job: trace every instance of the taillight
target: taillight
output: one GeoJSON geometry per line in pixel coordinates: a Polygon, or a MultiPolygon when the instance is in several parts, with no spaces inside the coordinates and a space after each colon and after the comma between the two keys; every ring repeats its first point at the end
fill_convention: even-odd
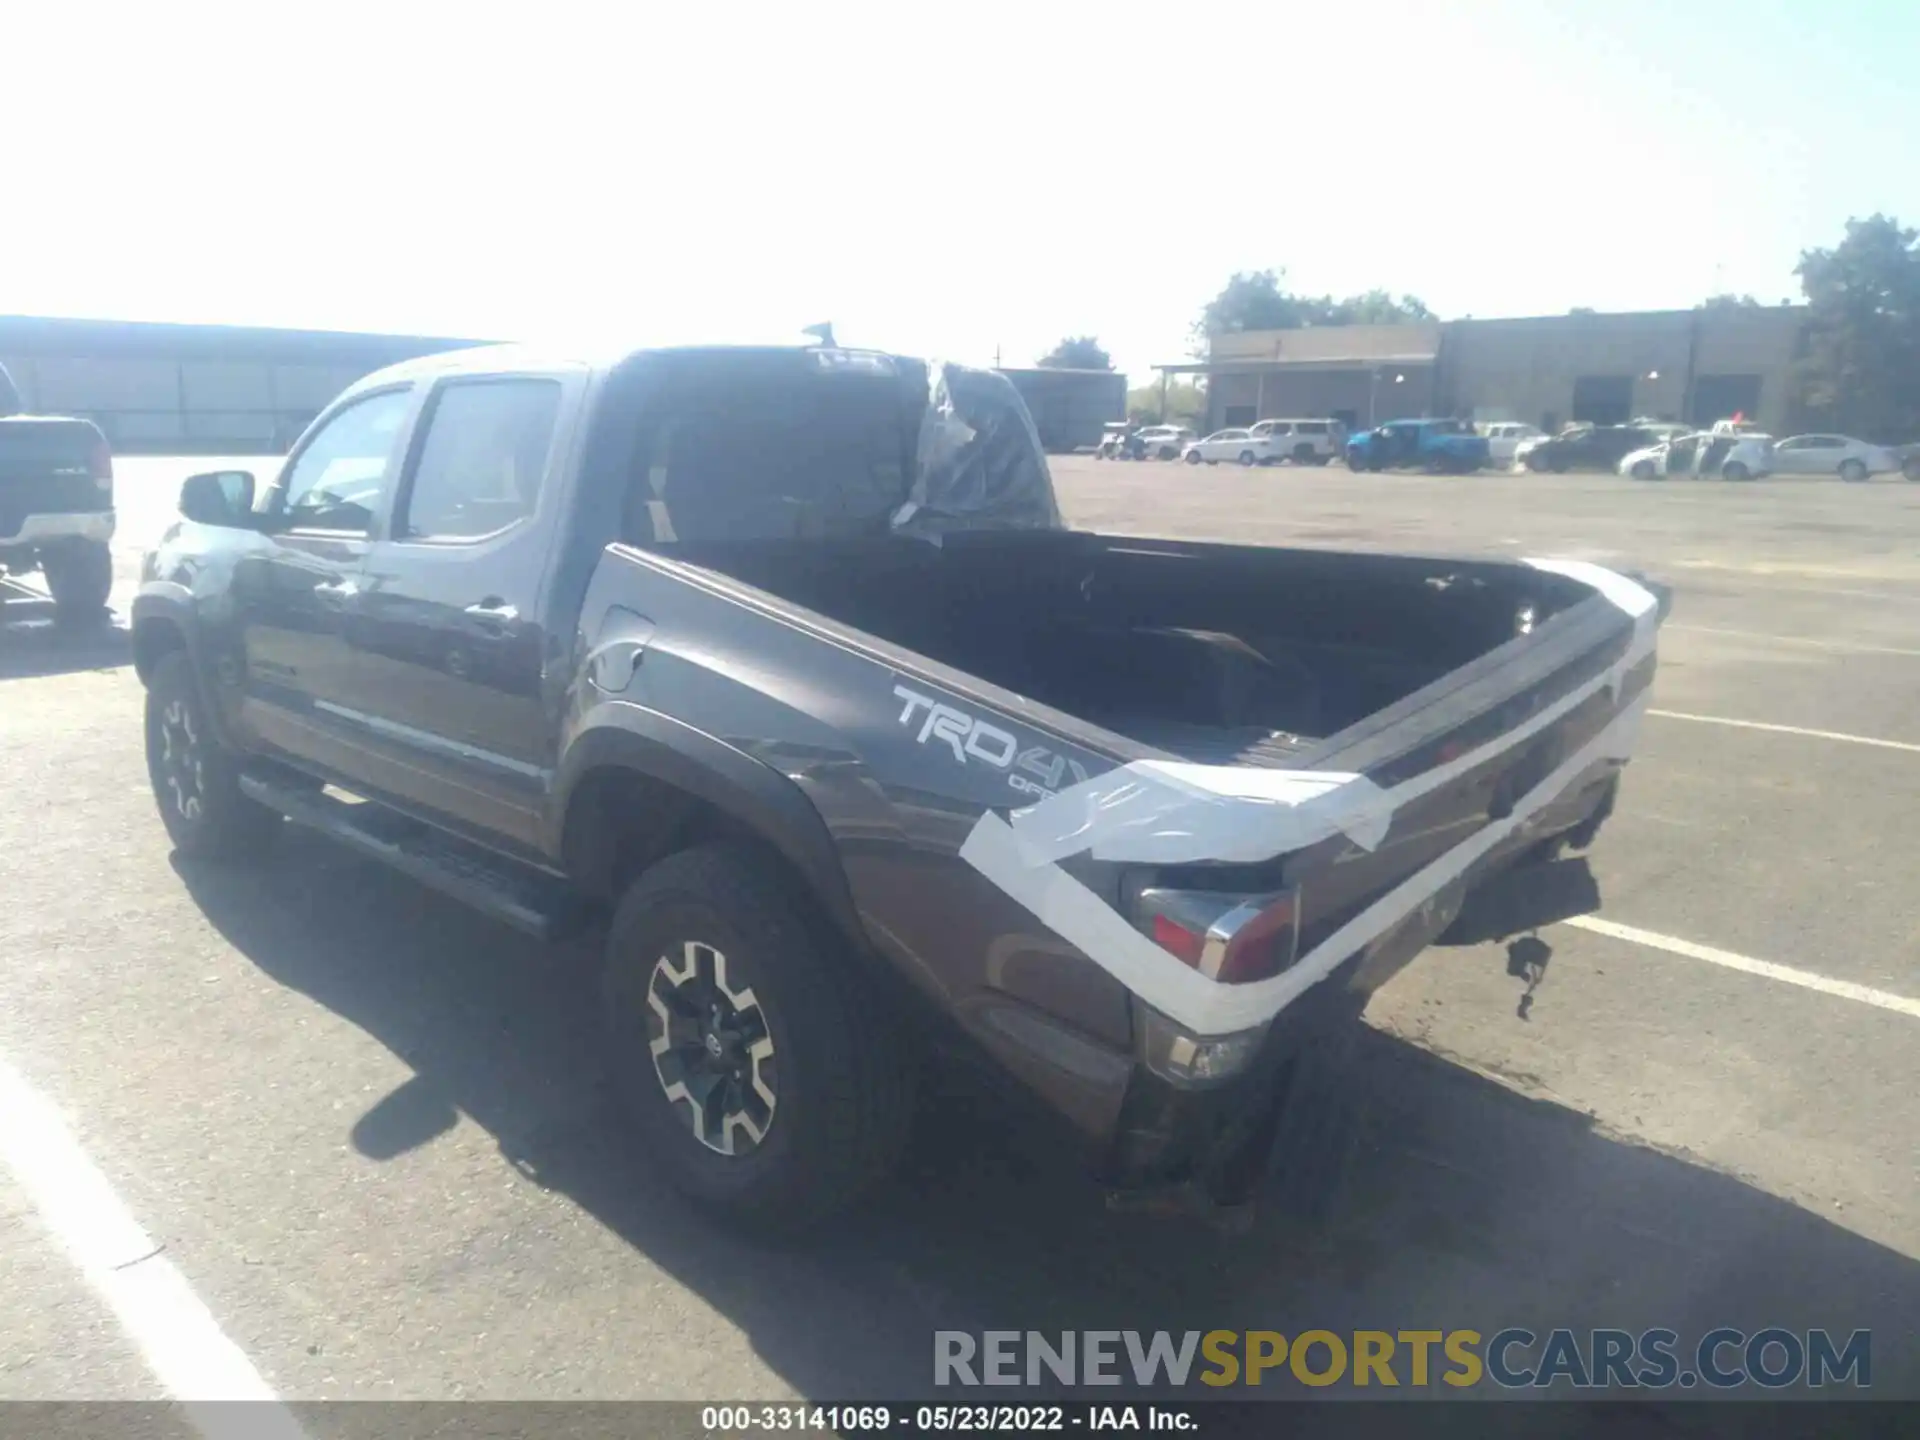
{"type": "Polygon", "coordinates": [[[1298,892],[1293,890],[1253,894],[1155,888],[1142,889],[1134,901],[1134,924],[1173,958],[1222,983],[1245,983],[1279,974],[1297,959],[1299,927],[1298,892]]]}
{"type": "Polygon", "coordinates": [[[88,463],[89,473],[97,488],[104,491],[111,488],[113,477],[111,450],[106,440],[102,437],[95,440],[89,447],[88,463]]]}

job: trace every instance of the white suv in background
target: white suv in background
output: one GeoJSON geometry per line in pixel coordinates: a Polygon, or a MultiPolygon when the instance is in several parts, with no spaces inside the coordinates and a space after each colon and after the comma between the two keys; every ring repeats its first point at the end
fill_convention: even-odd
{"type": "Polygon", "coordinates": [[[1262,420],[1251,427],[1250,436],[1265,443],[1266,448],[1261,463],[1273,463],[1283,459],[1299,464],[1326,465],[1334,458],[1345,454],[1347,435],[1345,425],[1338,419],[1276,419],[1262,420]]]}
{"type": "Polygon", "coordinates": [[[1497,468],[1511,468],[1515,465],[1517,448],[1526,440],[1543,437],[1543,433],[1538,427],[1522,422],[1487,422],[1477,426],[1479,433],[1488,440],[1490,466],[1497,468]]]}

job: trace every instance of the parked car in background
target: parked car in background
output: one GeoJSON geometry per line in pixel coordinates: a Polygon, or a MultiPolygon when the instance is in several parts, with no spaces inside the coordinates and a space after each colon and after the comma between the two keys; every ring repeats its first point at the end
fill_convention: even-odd
{"type": "Polygon", "coordinates": [[[1344,454],[1348,438],[1345,425],[1337,419],[1273,419],[1260,421],[1250,429],[1254,437],[1268,441],[1274,459],[1289,459],[1297,464],[1324,465],[1337,456],[1344,454]]]}
{"type": "Polygon", "coordinates": [[[1909,481],[1920,482],[1920,444],[1898,447],[1893,451],[1900,463],[1901,474],[1909,481]]]}
{"type": "Polygon", "coordinates": [[[1658,442],[1658,438],[1644,427],[1576,424],[1562,431],[1559,435],[1523,442],[1516,452],[1516,460],[1532,471],[1558,473],[1576,469],[1613,470],[1625,455],[1658,442]]]}
{"type": "Polygon", "coordinates": [[[1097,459],[1138,460],[1147,458],[1149,448],[1142,437],[1142,428],[1129,422],[1111,422],[1104,427],[1103,436],[1095,452],[1097,459]]]}
{"type": "Polygon", "coordinates": [[[1182,456],[1188,464],[1197,464],[1203,461],[1211,465],[1227,461],[1249,466],[1267,462],[1275,458],[1273,442],[1265,436],[1256,437],[1250,428],[1227,428],[1188,444],[1182,456]]]}
{"type": "Polygon", "coordinates": [[[1763,477],[1774,471],[1773,442],[1766,435],[1717,435],[1710,432],[1696,432],[1630,452],[1617,463],[1618,473],[1637,479],[1717,477],[1735,482],[1763,477]]]}
{"type": "Polygon", "coordinates": [[[1184,450],[1195,438],[1194,431],[1188,427],[1162,424],[1143,428],[1137,433],[1146,458],[1170,460],[1179,458],[1184,450]]]}
{"type": "Polygon", "coordinates": [[[0,575],[43,574],[58,619],[69,620],[101,616],[109,596],[113,576],[109,545],[116,527],[112,457],[104,433],[88,419],[30,414],[4,367],[0,367],[0,575]]]}
{"type": "Polygon", "coordinates": [[[1776,443],[1773,452],[1773,473],[1785,475],[1833,475],[1850,482],[1860,482],[1875,474],[1897,473],[1903,470],[1901,457],[1890,449],[1847,436],[1830,434],[1809,434],[1790,437],[1776,443]]]}
{"type": "Polygon", "coordinates": [[[1355,436],[1346,447],[1349,469],[1377,471],[1390,468],[1423,468],[1432,473],[1469,473],[1486,467],[1489,457],[1489,442],[1464,421],[1452,419],[1419,419],[1395,421],[1355,436]]]}
{"type": "Polygon", "coordinates": [[[1656,441],[1663,442],[1671,441],[1696,432],[1695,427],[1675,422],[1637,419],[1629,422],[1630,426],[1646,430],[1656,441]]]}
{"type": "Polygon", "coordinates": [[[1519,446],[1528,440],[1545,437],[1538,427],[1522,422],[1487,422],[1477,427],[1480,434],[1488,440],[1490,463],[1499,467],[1510,467],[1513,463],[1519,446]]]}

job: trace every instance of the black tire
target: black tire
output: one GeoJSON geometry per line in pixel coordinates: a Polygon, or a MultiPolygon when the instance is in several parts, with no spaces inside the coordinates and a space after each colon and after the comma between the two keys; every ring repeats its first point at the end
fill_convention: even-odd
{"type": "Polygon", "coordinates": [[[1184,457],[1186,463],[1194,465],[1201,463],[1202,457],[1196,450],[1189,450],[1184,457]]]}
{"type": "Polygon", "coordinates": [[[1282,1084],[1273,1150],[1276,1164],[1264,1194],[1285,1215],[1317,1225],[1325,1223],[1334,1213],[1353,1160],[1360,1148],[1369,1110],[1363,1088],[1355,1084],[1360,1045],[1357,1021],[1344,1021],[1310,1041],[1290,1064],[1282,1084]]]}
{"type": "Polygon", "coordinates": [[[1253,450],[1247,450],[1240,453],[1238,457],[1238,463],[1244,467],[1252,468],[1256,463],[1258,458],[1253,450]]]}
{"type": "Polygon", "coordinates": [[[1902,464],[1902,473],[1906,480],[1913,482],[1920,482],[1920,456],[1913,456],[1904,460],[1902,464]]]}
{"type": "Polygon", "coordinates": [[[1296,465],[1303,465],[1314,463],[1316,456],[1314,449],[1311,444],[1302,443],[1295,446],[1291,453],[1291,458],[1296,465]]]}
{"type": "Polygon", "coordinates": [[[146,759],[154,798],[166,831],[180,855],[200,859],[234,859],[258,854],[275,840],[282,826],[283,816],[240,793],[240,760],[217,737],[205,711],[191,661],[185,652],[175,651],[160,658],[148,683],[145,708],[146,759]]]}
{"type": "Polygon", "coordinates": [[[778,864],[743,845],[713,844],[673,854],[643,873],[620,902],[608,934],[603,985],[604,1017],[616,1087],[671,1183],[698,1204],[737,1224],[768,1232],[801,1229],[846,1207],[893,1168],[908,1136],[915,1078],[910,1049],[881,995],[831,944],[829,928],[796,883],[778,864]],[[665,1002],[689,988],[696,997],[709,974],[744,1019],[730,1031],[708,1022],[703,1042],[669,1049],[658,1065],[652,1051],[665,1002]],[[722,1033],[743,1067],[719,1083],[724,1118],[712,1144],[695,1131],[706,1128],[689,1089],[672,1098],[668,1077],[676,1052],[697,1059],[722,1033]],[[675,958],[696,979],[675,984],[675,958]],[[740,1054],[743,1032],[753,1042],[740,1054]]]}
{"type": "Polygon", "coordinates": [[[1839,466],[1839,476],[1842,481],[1849,483],[1861,483],[1867,480],[1868,474],[1866,466],[1857,459],[1848,459],[1839,466]]]}
{"type": "Polygon", "coordinates": [[[1751,478],[1750,472],[1744,463],[1736,461],[1730,461],[1723,466],[1722,475],[1725,480],[1733,482],[1742,482],[1751,478]]]}
{"type": "Polygon", "coordinates": [[[1655,467],[1651,461],[1642,460],[1633,465],[1630,472],[1632,478],[1640,480],[1652,480],[1655,476],[1655,467]]]}
{"type": "Polygon", "coordinates": [[[40,554],[41,566],[59,618],[73,620],[95,618],[105,610],[113,579],[111,553],[107,545],[92,541],[77,541],[46,547],[40,554]]]}

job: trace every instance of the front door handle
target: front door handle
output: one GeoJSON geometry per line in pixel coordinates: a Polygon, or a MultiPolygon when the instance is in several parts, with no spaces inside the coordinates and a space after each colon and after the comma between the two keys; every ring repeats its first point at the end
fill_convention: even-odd
{"type": "Polygon", "coordinates": [[[356,580],[349,578],[334,582],[326,582],[316,583],[312,588],[313,594],[324,599],[337,600],[344,600],[352,598],[360,592],[356,580]]]}
{"type": "Polygon", "coordinates": [[[517,608],[495,597],[488,597],[478,603],[465,607],[464,614],[489,629],[497,629],[511,624],[518,619],[517,608]]]}

